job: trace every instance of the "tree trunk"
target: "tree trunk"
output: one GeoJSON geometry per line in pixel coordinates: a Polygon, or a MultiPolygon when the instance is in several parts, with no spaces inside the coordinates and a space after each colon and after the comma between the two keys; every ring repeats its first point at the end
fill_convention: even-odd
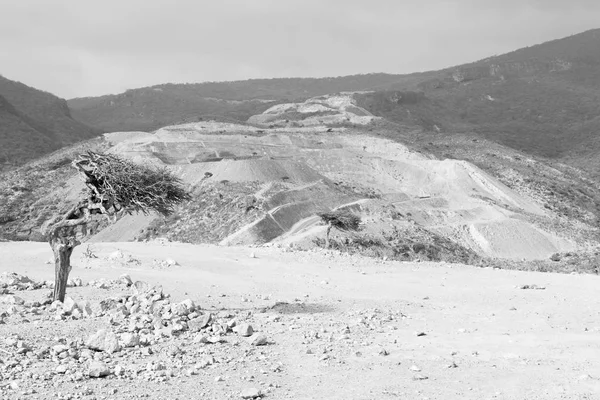
{"type": "Polygon", "coordinates": [[[325,248],[328,249],[329,249],[330,245],[330,234],[332,227],[331,223],[330,225],[329,223],[327,228],[326,235],[326,241],[325,248]]]}
{"type": "Polygon", "coordinates": [[[54,255],[55,263],[55,282],[53,299],[54,301],[58,300],[64,302],[66,291],[69,274],[71,270],[70,257],[77,242],[73,242],[73,241],[63,237],[54,237],[50,242],[54,255]]]}

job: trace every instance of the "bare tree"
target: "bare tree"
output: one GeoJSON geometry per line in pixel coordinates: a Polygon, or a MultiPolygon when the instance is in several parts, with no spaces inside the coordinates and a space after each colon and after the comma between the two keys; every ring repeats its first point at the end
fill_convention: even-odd
{"type": "Polygon", "coordinates": [[[361,218],[359,216],[346,209],[342,209],[333,211],[316,214],[327,224],[326,241],[326,248],[330,248],[330,234],[333,227],[342,231],[356,231],[360,228],[361,218]]]}
{"type": "Polygon", "coordinates": [[[71,270],[70,258],[74,248],[80,244],[77,228],[81,227],[81,236],[87,236],[87,225],[94,214],[102,214],[115,223],[118,214],[137,212],[147,213],[153,211],[166,215],[171,214],[177,204],[191,198],[180,180],[166,169],[151,168],[137,164],[114,155],[89,152],[78,156],[72,163],[83,179],[88,189],[84,197],[56,222],[50,225],[45,232],[54,254],[55,264],[55,277],[54,300],[64,301],[68,277],[71,270]]]}

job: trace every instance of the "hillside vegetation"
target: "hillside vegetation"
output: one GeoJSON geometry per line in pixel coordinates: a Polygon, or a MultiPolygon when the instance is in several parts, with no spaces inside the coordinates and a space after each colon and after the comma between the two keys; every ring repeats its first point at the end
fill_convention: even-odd
{"type": "Polygon", "coordinates": [[[438,72],[436,76],[413,85],[396,84],[383,91],[358,96],[358,104],[372,113],[398,123],[418,125],[427,131],[447,135],[471,133],[527,153],[558,159],[588,170],[596,175],[600,174],[600,164],[597,160],[600,149],[598,138],[600,131],[600,30],[592,30],[573,36],[518,50],[514,52],[438,72]]]}
{"type": "Polygon", "coordinates": [[[27,86],[0,76],[0,169],[39,157],[52,151],[81,140],[91,138],[97,135],[99,132],[72,118],[66,101],[48,93],[27,86]]]}
{"type": "Polygon", "coordinates": [[[250,116],[259,114],[276,104],[344,91],[358,91],[384,88],[391,84],[414,82],[421,74],[410,76],[383,74],[368,74],[333,78],[303,78],[259,79],[231,82],[215,82],[192,84],[165,84],[144,88],[129,90],[124,93],[91,98],[78,98],[67,101],[74,116],[85,123],[106,131],[152,130],[175,123],[195,122],[200,120],[230,118],[245,122],[250,116]]]}

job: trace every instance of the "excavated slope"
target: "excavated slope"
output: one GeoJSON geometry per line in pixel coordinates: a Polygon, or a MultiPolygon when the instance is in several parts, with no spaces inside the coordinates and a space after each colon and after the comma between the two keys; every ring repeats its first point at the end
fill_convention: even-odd
{"type": "MultiPolygon", "coordinates": [[[[385,226],[416,224],[446,237],[484,256],[525,259],[545,258],[555,252],[575,249],[575,242],[546,230],[531,221],[555,217],[533,200],[519,195],[494,178],[468,162],[457,160],[435,160],[388,140],[364,135],[346,128],[256,128],[251,126],[203,122],[162,128],[154,133],[135,132],[106,134],[105,138],[113,145],[110,151],[135,160],[169,167],[187,183],[197,188],[222,182],[258,182],[267,185],[276,183],[285,189],[267,195],[257,192],[252,196],[254,201],[260,201],[262,213],[255,220],[221,240],[221,244],[256,244],[274,241],[302,241],[323,235],[324,229],[315,216],[317,212],[354,204],[357,211],[365,213],[366,230],[375,231],[385,226]],[[374,211],[392,207],[402,218],[391,220],[384,212],[374,211]]],[[[123,219],[112,229],[119,234],[119,239],[136,237],[145,222],[137,218],[130,221],[123,219]]],[[[97,236],[97,240],[116,240],[105,232],[97,236]]],[[[277,109],[288,110],[281,104],[277,109]]]]}

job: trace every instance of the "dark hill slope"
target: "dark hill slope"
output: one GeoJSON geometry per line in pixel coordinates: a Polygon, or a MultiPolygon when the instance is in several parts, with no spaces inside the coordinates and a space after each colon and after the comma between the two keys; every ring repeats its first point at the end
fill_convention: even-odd
{"type": "Polygon", "coordinates": [[[72,118],[66,101],[51,94],[27,86],[0,76],[0,164],[19,164],[27,160],[34,159],[49,152],[78,141],[96,136],[99,132],[72,118]]]}
{"type": "Polygon", "coordinates": [[[375,114],[400,123],[416,123],[428,130],[447,134],[473,132],[488,139],[528,153],[561,159],[595,173],[599,172],[600,165],[594,162],[600,153],[600,142],[596,139],[600,133],[600,29],[579,34],[466,65],[441,71],[434,77],[414,85],[393,84],[387,91],[359,96],[359,103],[375,114]]]}
{"type": "Polygon", "coordinates": [[[0,96],[0,166],[10,164],[18,160],[31,158],[32,154],[41,155],[49,148],[53,148],[56,141],[52,133],[44,129],[40,126],[34,127],[35,123],[17,111],[4,97],[0,96]]]}

